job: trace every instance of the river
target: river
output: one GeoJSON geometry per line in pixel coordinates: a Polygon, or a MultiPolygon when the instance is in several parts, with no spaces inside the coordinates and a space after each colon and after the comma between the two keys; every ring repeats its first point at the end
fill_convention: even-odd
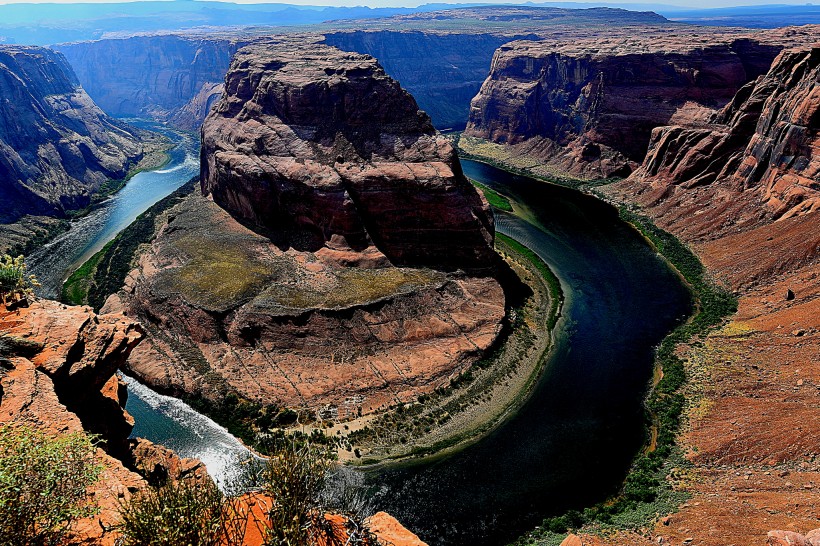
{"type": "Polygon", "coordinates": [[[503,213],[497,215],[497,230],[516,239],[535,251],[559,277],[566,298],[551,359],[531,396],[519,412],[484,439],[447,459],[379,472],[368,477],[376,492],[375,505],[391,513],[430,544],[454,546],[496,546],[508,543],[540,523],[545,516],[591,505],[619,489],[632,459],[645,440],[642,403],[652,374],[655,345],[692,310],[690,296],[678,277],[632,227],[622,222],[614,208],[595,198],[573,190],[514,175],[484,164],[463,160],[464,174],[510,197],[521,206],[523,219],[503,213]]]}
{"type": "Polygon", "coordinates": [[[132,177],[122,189],[88,214],[71,222],[70,229],[27,257],[27,262],[30,272],[36,275],[42,286],[37,291],[40,296],[54,299],[59,298],[63,282],[81,265],[152,205],[168,195],[199,173],[199,141],[193,134],[176,131],[159,124],[140,120],[128,120],[132,125],[162,133],[175,144],[169,152],[170,160],[162,169],[141,172],[132,177]]]}
{"type": "MultiPolygon", "coordinates": [[[[590,196],[465,160],[465,174],[513,198],[521,215],[497,214],[497,230],[526,244],[548,263],[560,280],[566,299],[550,361],[526,404],[485,439],[447,458],[368,473],[367,479],[375,507],[388,511],[433,546],[496,546],[508,542],[539,523],[543,517],[596,503],[618,488],[644,438],[642,401],[651,376],[654,346],[691,310],[690,296],[675,273],[630,226],[619,220],[616,209],[590,196]]],[[[31,269],[44,282],[43,295],[56,295],[63,280],[143,211],[198,173],[197,144],[190,136],[159,127],[177,142],[167,168],[135,175],[119,193],[89,215],[74,222],[69,231],[30,257],[31,269]]],[[[182,403],[129,380],[128,410],[136,419],[135,434],[169,446],[182,455],[200,457],[223,485],[237,469],[234,461],[248,453],[226,430],[182,403]]]]}

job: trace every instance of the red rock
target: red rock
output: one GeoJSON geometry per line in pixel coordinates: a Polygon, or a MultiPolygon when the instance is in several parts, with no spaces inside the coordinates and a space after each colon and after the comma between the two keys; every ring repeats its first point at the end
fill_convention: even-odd
{"type": "Polygon", "coordinates": [[[767,540],[766,544],[769,546],[812,546],[803,535],[795,532],[775,530],[776,531],[769,531],[767,535],[767,540]]]}
{"type": "Polygon", "coordinates": [[[820,529],[815,529],[805,534],[806,539],[811,546],[820,546],[820,529]]]}
{"type": "Polygon", "coordinates": [[[580,537],[574,534],[570,534],[562,541],[561,546],[584,546],[582,541],[580,537]]]}
{"type": "Polygon", "coordinates": [[[369,56],[342,52],[331,47],[299,41],[282,44],[251,45],[237,52],[226,79],[225,94],[202,125],[202,190],[239,220],[272,237],[277,245],[315,252],[332,241],[334,247],[360,251],[374,244],[394,265],[471,269],[492,267],[495,257],[493,250],[493,222],[488,205],[462,174],[458,158],[449,140],[438,134],[412,97],[369,56]]]}

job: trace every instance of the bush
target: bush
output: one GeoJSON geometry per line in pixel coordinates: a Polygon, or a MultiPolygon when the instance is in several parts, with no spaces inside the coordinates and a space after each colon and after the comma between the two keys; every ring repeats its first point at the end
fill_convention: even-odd
{"type": "Polygon", "coordinates": [[[151,487],[135,495],[120,507],[121,522],[119,526],[122,546],[172,546],[179,545],[202,546],[214,546],[226,544],[241,544],[247,524],[247,515],[244,511],[236,510],[234,502],[224,497],[216,485],[209,481],[194,483],[188,481],[174,482],[169,481],[158,487],[151,487]]]}
{"type": "Polygon", "coordinates": [[[26,297],[33,295],[33,288],[39,286],[39,284],[33,275],[26,275],[26,266],[23,255],[13,258],[7,254],[0,257],[0,300],[3,303],[13,302],[26,297]]]}
{"type": "Polygon", "coordinates": [[[0,428],[0,545],[52,546],[65,543],[74,520],[94,515],[99,508],[89,500],[88,488],[96,482],[103,468],[94,458],[95,448],[89,437],[82,433],[65,434],[54,437],[25,426],[5,425],[0,428]]]}

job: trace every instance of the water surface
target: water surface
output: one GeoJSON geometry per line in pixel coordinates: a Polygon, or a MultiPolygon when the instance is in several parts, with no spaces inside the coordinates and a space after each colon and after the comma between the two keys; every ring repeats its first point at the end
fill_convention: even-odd
{"type": "Polygon", "coordinates": [[[37,292],[42,297],[54,299],[59,297],[63,282],[79,267],[152,205],[168,195],[199,173],[199,141],[193,134],[176,131],[157,123],[129,120],[130,124],[165,134],[175,145],[169,152],[170,160],[166,166],[157,170],[141,172],[132,177],[122,189],[86,216],[72,221],[70,229],[27,257],[29,270],[36,275],[42,286],[37,292]]]}
{"type": "Polygon", "coordinates": [[[599,200],[576,191],[517,176],[481,163],[462,161],[466,175],[508,195],[525,206],[525,220],[504,213],[497,216],[497,230],[525,244],[546,261],[560,279],[566,298],[562,320],[558,323],[554,352],[542,377],[523,409],[483,440],[444,460],[374,473],[369,480],[377,491],[376,506],[389,512],[432,545],[475,546],[504,544],[539,524],[543,517],[594,504],[618,488],[644,439],[642,402],[652,373],[654,347],[691,310],[690,296],[677,276],[630,226],[619,220],[616,210],[599,200]]]}

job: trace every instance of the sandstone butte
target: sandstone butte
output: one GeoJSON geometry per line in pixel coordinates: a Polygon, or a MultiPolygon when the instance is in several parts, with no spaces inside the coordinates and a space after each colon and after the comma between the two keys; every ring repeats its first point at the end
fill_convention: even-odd
{"type": "Polygon", "coordinates": [[[511,42],[501,47],[495,53],[489,75],[473,100],[465,136],[479,138],[503,145],[519,166],[530,166],[543,174],[559,173],[585,179],[627,176],[643,162],[653,129],[670,124],[707,125],[713,114],[731,100],[742,87],[767,71],[773,60],[784,47],[809,43],[818,38],[818,27],[807,26],[754,32],[693,27],[683,32],[676,28],[654,29],[632,36],[615,31],[606,37],[511,42]]]}
{"type": "MultiPolygon", "coordinates": [[[[55,434],[83,431],[99,435],[100,442],[95,454],[104,468],[100,479],[89,491],[101,509],[97,516],[78,521],[71,544],[115,545],[117,534],[112,528],[118,522],[118,504],[153,481],[168,478],[175,480],[209,480],[202,462],[194,459],[181,459],[169,450],[143,439],[128,439],[134,422],[124,409],[127,392],[116,372],[130,352],[144,338],[140,326],[119,314],[96,315],[90,308],[66,306],[49,300],[38,300],[25,307],[10,309],[0,305],[0,335],[19,338],[38,345],[25,351],[25,356],[13,356],[0,363],[0,424],[23,424],[55,434]]],[[[397,546],[427,546],[388,514],[379,511],[367,522],[381,544],[397,546]]],[[[263,538],[261,534],[248,531],[243,546],[260,546],[263,538]]],[[[256,521],[262,520],[264,503],[256,502],[255,511],[256,521]]],[[[250,524],[250,530],[261,528],[250,524]]]]}
{"type": "Polygon", "coordinates": [[[621,534],[604,539],[580,535],[567,544],[694,544],[706,546],[760,544],[779,545],[818,544],[818,531],[804,532],[820,527],[816,492],[820,481],[820,436],[813,424],[820,418],[816,397],[820,378],[820,243],[820,191],[818,187],[820,107],[820,49],[806,46],[781,52],[768,72],[740,90],[735,98],[711,119],[711,127],[665,127],[654,130],[648,154],[640,168],[629,178],[604,190],[615,199],[636,203],[662,227],[681,237],[696,251],[715,279],[727,283],[739,296],[739,310],[730,323],[702,340],[702,346],[684,348],[690,378],[688,424],[678,437],[695,469],[683,485],[693,498],[643,534],[621,534]]]}
{"type": "Polygon", "coordinates": [[[144,150],[137,131],[109,117],[97,107],[83,89],[63,55],[43,47],[3,45],[0,49],[0,92],[3,97],[14,98],[4,106],[0,120],[0,191],[4,203],[0,211],[0,223],[14,222],[26,214],[59,215],[68,209],[82,208],[89,204],[92,195],[109,179],[120,179],[143,158],[144,150]]]}
{"type": "Polygon", "coordinates": [[[158,224],[158,234],[119,293],[108,300],[104,310],[121,309],[140,320],[150,335],[131,355],[125,368],[160,391],[218,400],[230,391],[261,404],[327,410],[333,417],[354,417],[429,392],[466,368],[496,340],[505,313],[503,290],[492,276],[496,263],[493,220],[486,202],[464,177],[455,151],[447,139],[438,134],[412,97],[387,75],[371,56],[343,52],[327,46],[298,41],[252,45],[237,51],[226,79],[225,92],[202,126],[202,188],[207,198],[197,192],[171,210],[158,224]]]}

